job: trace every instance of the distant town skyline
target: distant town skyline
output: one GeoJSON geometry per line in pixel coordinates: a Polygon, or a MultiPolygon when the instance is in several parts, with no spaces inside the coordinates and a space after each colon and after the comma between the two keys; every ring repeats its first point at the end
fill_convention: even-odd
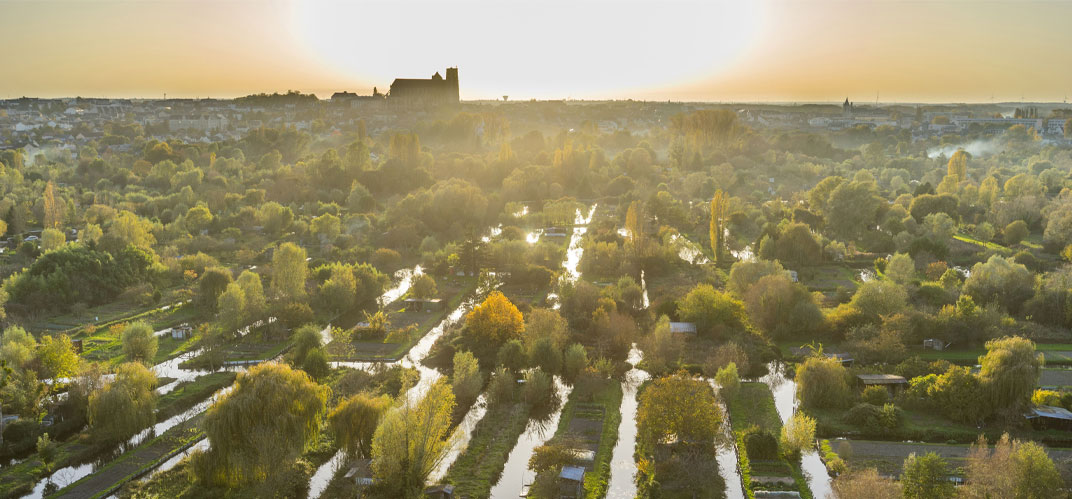
{"type": "Polygon", "coordinates": [[[605,0],[533,2],[473,0],[467,2],[279,0],[192,1],[0,1],[0,27],[10,41],[0,47],[6,70],[0,81],[0,97],[206,97],[227,98],[256,93],[296,90],[326,98],[338,90],[369,94],[374,86],[385,92],[394,78],[425,78],[449,65],[461,68],[461,99],[617,99],[744,102],[839,102],[846,97],[855,102],[1063,102],[1072,91],[1072,65],[1064,49],[1072,44],[1072,31],[1062,26],[1072,15],[1070,3],[1017,0],[974,2],[963,0],[925,1],[877,0],[871,1],[803,0],[616,2],[605,0]]]}

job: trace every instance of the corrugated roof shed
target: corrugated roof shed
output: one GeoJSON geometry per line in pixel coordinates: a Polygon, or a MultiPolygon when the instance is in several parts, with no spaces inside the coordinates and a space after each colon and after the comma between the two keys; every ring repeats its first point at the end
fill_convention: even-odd
{"type": "Polygon", "coordinates": [[[901,376],[889,374],[862,374],[857,376],[864,384],[869,385],[907,384],[907,380],[901,376]]]}
{"type": "Polygon", "coordinates": [[[585,471],[583,467],[575,466],[564,466],[561,471],[559,477],[560,478],[573,481],[582,482],[584,478],[585,471]]]}

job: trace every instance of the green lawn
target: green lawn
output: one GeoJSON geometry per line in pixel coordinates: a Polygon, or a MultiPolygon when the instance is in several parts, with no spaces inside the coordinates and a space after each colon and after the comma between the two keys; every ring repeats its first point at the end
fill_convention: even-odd
{"type": "MultiPolygon", "coordinates": [[[[110,363],[116,365],[124,361],[120,335],[113,334],[108,325],[129,322],[136,320],[144,320],[156,331],[183,323],[196,321],[202,312],[192,305],[185,305],[162,311],[155,309],[108,323],[102,323],[91,328],[80,328],[71,338],[83,340],[83,350],[82,357],[88,360],[110,363]]],[[[159,363],[184,351],[193,346],[193,340],[184,340],[172,339],[169,334],[159,338],[158,349],[154,362],[159,363]]]]}
{"type": "Polygon", "coordinates": [[[964,242],[977,245],[987,249],[1009,252],[1010,250],[1004,246],[1001,245],[994,242],[984,242],[966,234],[956,234],[954,239],[964,242]]]}
{"type": "MultiPolygon", "coordinates": [[[[756,476],[775,476],[792,477],[796,486],[790,490],[796,490],[805,498],[811,498],[811,492],[802,473],[798,460],[789,460],[784,457],[774,460],[759,460],[749,459],[743,437],[746,430],[753,426],[770,432],[778,437],[781,431],[782,423],[775,406],[773,395],[766,384],[757,382],[741,383],[740,389],[727,403],[733,430],[738,446],[738,456],[744,489],[749,497],[754,497],[754,492],[759,486],[751,481],[756,476]]],[[[775,487],[764,485],[763,490],[769,490],[775,487]]]]}
{"type": "Polygon", "coordinates": [[[623,395],[620,382],[610,379],[590,378],[586,381],[579,381],[563,408],[562,415],[553,438],[568,435],[571,421],[576,417],[584,417],[592,408],[601,407],[603,411],[602,427],[600,435],[592,442],[597,448],[592,469],[585,474],[585,490],[587,499],[601,499],[606,495],[610,473],[610,462],[614,447],[618,439],[618,430],[621,420],[620,409],[623,395]],[[578,410],[579,405],[583,410],[578,410]]]}
{"type": "Polygon", "coordinates": [[[845,437],[892,441],[906,441],[936,443],[950,443],[971,444],[981,434],[991,441],[997,440],[1003,433],[1008,432],[1013,438],[1036,441],[1052,447],[1065,447],[1072,446],[1072,432],[1052,430],[1040,431],[1017,425],[1007,427],[996,423],[980,429],[977,425],[956,422],[939,415],[924,411],[902,407],[904,418],[900,428],[874,433],[853,425],[845,423],[842,419],[846,411],[842,409],[807,410],[809,414],[817,419],[817,434],[823,438],[845,437]]]}
{"type": "Polygon", "coordinates": [[[504,405],[492,405],[475,428],[468,446],[449,469],[444,481],[455,486],[455,496],[460,497],[488,497],[491,489],[500,476],[510,453],[518,439],[525,430],[528,422],[528,407],[524,404],[508,404],[504,405]]]}

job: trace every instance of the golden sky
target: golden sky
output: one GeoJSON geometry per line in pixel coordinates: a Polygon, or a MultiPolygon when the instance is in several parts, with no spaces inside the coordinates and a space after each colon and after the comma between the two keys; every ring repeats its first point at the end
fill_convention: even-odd
{"type": "Polygon", "coordinates": [[[689,1],[553,0],[538,2],[515,0],[227,0],[48,0],[22,1],[0,0],[0,98],[27,96],[225,97],[294,89],[326,96],[339,89],[369,93],[374,85],[385,91],[394,77],[426,77],[448,66],[460,66],[462,98],[621,98],[726,101],[874,101],[937,101],[976,102],[1033,100],[1062,101],[1072,90],[1072,2],[937,0],[695,0],[689,1]]]}

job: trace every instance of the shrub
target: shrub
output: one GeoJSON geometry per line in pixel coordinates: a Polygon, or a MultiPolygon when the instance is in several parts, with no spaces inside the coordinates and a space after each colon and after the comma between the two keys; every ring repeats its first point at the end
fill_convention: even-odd
{"type": "Polygon", "coordinates": [[[844,422],[860,427],[865,427],[878,420],[879,416],[880,410],[877,406],[867,403],[860,403],[851,408],[843,417],[844,422]]]}
{"type": "Polygon", "coordinates": [[[516,387],[517,383],[511,371],[505,368],[498,368],[493,374],[487,390],[490,402],[494,404],[503,404],[513,402],[516,396],[516,387]]]}
{"type": "Polygon", "coordinates": [[[587,353],[583,345],[577,344],[572,344],[566,350],[563,361],[563,375],[565,379],[571,383],[576,380],[578,375],[587,367],[588,363],[587,353]]]}
{"type": "Polygon", "coordinates": [[[861,400],[866,403],[877,406],[885,405],[889,400],[889,394],[887,389],[881,386],[868,386],[863,391],[861,395],[861,400]]]}
{"type": "Polygon", "coordinates": [[[819,356],[811,356],[797,370],[795,379],[797,384],[798,395],[804,405],[808,407],[821,408],[829,408],[844,407],[851,399],[851,394],[846,380],[847,370],[838,360],[819,356]]]}
{"type": "Polygon", "coordinates": [[[468,405],[477,398],[483,385],[483,376],[479,369],[478,362],[471,352],[465,351],[460,351],[454,354],[453,363],[453,370],[452,387],[457,401],[463,405],[468,405]]]}
{"type": "Polygon", "coordinates": [[[312,321],[314,316],[311,308],[308,304],[295,302],[287,304],[276,312],[278,319],[287,327],[292,329],[312,321]]]}
{"type": "Polygon", "coordinates": [[[715,380],[719,387],[723,400],[729,400],[735,395],[740,386],[740,381],[736,364],[731,362],[716,373],[715,380]]]}
{"type": "Polygon", "coordinates": [[[329,374],[330,370],[326,353],[321,347],[315,347],[307,352],[301,366],[302,370],[309,374],[312,378],[318,380],[322,379],[329,374]]]}
{"type": "Polygon", "coordinates": [[[498,365],[515,372],[517,372],[524,368],[527,362],[522,343],[518,340],[511,340],[504,344],[498,351],[498,365]]]}
{"type": "Polygon", "coordinates": [[[530,405],[530,410],[538,412],[546,410],[554,406],[556,399],[553,382],[551,376],[539,369],[535,369],[526,373],[524,378],[525,382],[522,391],[523,400],[530,405]]]}
{"type": "Polygon", "coordinates": [[[782,428],[781,433],[781,444],[784,451],[787,455],[796,456],[805,449],[812,448],[814,444],[816,428],[816,420],[801,412],[796,412],[782,428]]]}
{"type": "Polygon", "coordinates": [[[778,439],[771,432],[757,428],[759,427],[750,427],[745,433],[743,438],[746,451],[750,459],[756,459],[763,460],[776,459],[778,456],[778,439]]]}
{"type": "Polygon", "coordinates": [[[851,424],[873,434],[881,434],[900,427],[902,419],[902,411],[889,402],[881,407],[867,403],[859,403],[847,412],[843,419],[847,423],[851,424]]]}

